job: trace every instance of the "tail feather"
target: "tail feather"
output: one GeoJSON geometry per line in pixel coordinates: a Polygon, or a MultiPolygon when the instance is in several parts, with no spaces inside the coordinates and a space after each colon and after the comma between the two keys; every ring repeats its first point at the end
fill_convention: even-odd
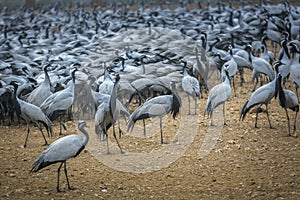
{"type": "Polygon", "coordinates": [[[50,163],[44,162],[44,159],[45,153],[44,153],[38,157],[35,161],[32,166],[32,170],[31,168],[30,173],[32,173],[36,172],[45,167],[49,165],[50,165],[50,163]]]}
{"type": "Polygon", "coordinates": [[[259,103],[248,105],[249,100],[247,100],[243,107],[241,111],[240,120],[242,120],[243,121],[246,115],[251,108],[255,106],[261,104],[259,103]]]}

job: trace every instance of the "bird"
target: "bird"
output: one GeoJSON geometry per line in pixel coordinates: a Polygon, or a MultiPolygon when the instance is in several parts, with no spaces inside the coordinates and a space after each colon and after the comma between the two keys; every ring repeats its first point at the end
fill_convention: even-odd
{"type": "Polygon", "coordinates": [[[66,161],[71,158],[75,158],[80,154],[87,144],[89,140],[89,133],[83,128],[88,127],[85,121],[78,121],[78,130],[85,134],[82,136],[75,134],[71,134],[58,139],[51,144],[34,162],[30,171],[30,173],[38,172],[40,170],[50,165],[57,163],[61,163],[58,168],[57,187],[57,192],[60,192],[59,182],[60,170],[63,164],[64,166],[64,170],[66,177],[68,187],[69,191],[76,188],[71,187],[69,181],[67,173],[66,161]]]}
{"type": "Polygon", "coordinates": [[[108,72],[107,67],[104,72],[104,81],[100,84],[98,90],[99,88],[99,92],[103,94],[108,94],[109,96],[112,92],[113,86],[114,84],[111,77],[110,78],[109,71],[108,72]]]}
{"type": "MultiPolygon", "coordinates": [[[[253,92],[249,98],[245,103],[241,110],[240,117],[241,120],[244,120],[245,117],[248,112],[252,107],[257,106],[256,113],[255,128],[257,128],[257,123],[258,115],[260,108],[262,104],[265,104],[266,108],[266,112],[270,128],[273,128],[270,121],[269,116],[268,109],[268,105],[272,98],[275,97],[275,91],[276,77],[275,79],[268,83],[260,87],[253,92]]],[[[274,67],[276,71],[276,74],[278,71],[278,66],[282,64],[279,60],[274,63],[274,67]]]]}
{"type": "Polygon", "coordinates": [[[215,85],[209,92],[205,108],[204,116],[205,115],[206,111],[211,119],[211,124],[213,127],[213,112],[216,107],[222,104],[223,104],[223,111],[224,121],[224,125],[226,125],[225,110],[225,103],[231,96],[231,92],[230,81],[229,72],[228,72],[226,67],[222,67],[221,76],[222,74],[222,83],[215,85]]]}
{"type": "Polygon", "coordinates": [[[296,125],[297,115],[299,111],[299,104],[297,95],[292,91],[291,90],[283,89],[282,86],[282,77],[280,73],[277,76],[276,84],[275,89],[275,98],[279,97],[278,98],[278,101],[281,107],[285,110],[288,122],[288,136],[291,136],[290,127],[290,120],[287,109],[289,108],[290,109],[296,113],[295,116],[294,126],[293,133],[295,133],[296,129],[296,125]]]}
{"type": "Polygon", "coordinates": [[[238,66],[232,54],[232,50],[230,49],[231,54],[230,52],[231,57],[229,61],[225,62],[222,67],[222,68],[226,68],[226,72],[227,71],[230,78],[232,78],[232,82],[234,91],[234,96],[236,96],[236,92],[234,80],[234,76],[235,76],[238,70],[238,66]]]}
{"type": "MultiPolygon", "coordinates": [[[[171,86],[172,94],[170,95],[163,95],[152,98],[149,99],[137,108],[129,117],[128,123],[128,127],[127,131],[132,131],[137,120],[143,120],[149,118],[159,117],[160,119],[160,126],[161,144],[163,144],[162,122],[162,118],[169,113],[171,113],[174,120],[179,113],[181,106],[181,99],[177,92],[175,82],[171,80],[171,86]]],[[[144,127],[144,135],[145,133],[145,125],[144,127]]]]}
{"type": "Polygon", "coordinates": [[[246,51],[247,49],[247,52],[248,50],[250,63],[252,63],[253,68],[252,73],[252,81],[256,80],[256,82],[254,86],[253,91],[255,91],[256,86],[258,82],[258,79],[261,73],[267,76],[270,80],[270,81],[274,80],[275,77],[274,72],[269,62],[262,58],[253,56],[252,51],[252,47],[251,45],[247,45],[246,51]]]}
{"type": "Polygon", "coordinates": [[[77,68],[74,68],[71,73],[72,79],[72,80],[68,87],[55,93],[54,93],[47,98],[40,106],[40,107],[44,113],[48,116],[50,120],[54,120],[58,118],[59,116],[60,124],[60,135],[62,134],[62,130],[61,126],[65,127],[63,123],[60,121],[62,121],[62,117],[68,109],[72,106],[74,99],[75,78],[75,73],[77,70],[77,68]]]}
{"type": "Polygon", "coordinates": [[[298,88],[300,88],[300,53],[297,47],[294,43],[291,43],[290,46],[292,47],[293,51],[293,57],[290,68],[290,75],[295,85],[297,97],[298,95],[298,88]]]}
{"type": "Polygon", "coordinates": [[[47,71],[48,69],[51,65],[49,64],[45,66],[44,67],[43,71],[44,69],[45,78],[43,82],[44,83],[42,83],[30,93],[26,100],[28,102],[33,104],[37,106],[40,106],[46,98],[50,96],[51,95],[53,90],[52,87],[49,76],[47,71]]]}
{"type": "Polygon", "coordinates": [[[190,96],[192,97],[195,103],[195,113],[196,115],[197,101],[197,97],[201,96],[200,95],[200,89],[198,80],[194,77],[188,74],[186,69],[187,63],[186,61],[181,61],[184,63],[183,70],[183,77],[181,82],[182,86],[182,88],[187,95],[188,96],[189,112],[190,115],[190,96]]]}
{"type": "Polygon", "coordinates": [[[125,153],[122,149],[116,136],[114,125],[119,116],[122,109],[120,103],[117,98],[117,85],[119,82],[120,78],[119,74],[117,74],[111,95],[109,95],[103,94],[102,98],[102,102],[100,104],[97,108],[97,109],[94,120],[95,122],[95,132],[99,137],[102,133],[103,134],[105,139],[106,139],[107,145],[107,152],[109,155],[108,136],[107,132],[110,127],[113,126],[113,135],[116,141],[121,153],[125,153]]]}
{"type": "Polygon", "coordinates": [[[10,84],[14,86],[13,100],[17,103],[20,110],[20,117],[25,120],[25,121],[27,125],[27,133],[25,141],[23,147],[26,148],[29,134],[30,132],[29,124],[30,122],[34,122],[37,126],[42,134],[46,146],[48,144],[46,139],[41,128],[39,124],[39,122],[43,124],[45,127],[47,131],[49,138],[52,134],[52,124],[51,120],[47,117],[39,107],[33,104],[31,104],[22,100],[18,98],[17,93],[18,87],[18,83],[14,81],[10,84]]]}

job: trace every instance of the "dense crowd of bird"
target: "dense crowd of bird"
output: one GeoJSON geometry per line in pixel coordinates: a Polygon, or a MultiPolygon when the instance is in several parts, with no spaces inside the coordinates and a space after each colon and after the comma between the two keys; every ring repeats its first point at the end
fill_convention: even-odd
{"type": "MultiPolygon", "coordinates": [[[[182,98],[188,98],[189,114],[191,114],[190,98],[194,99],[195,115],[197,106],[197,98],[203,97],[203,92],[209,92],[204,112],[210,116],[213,126],[213,110],[222,104],[225,124],[225,103],[232,95],[232,88],[236,97],[235,78],[239,75],[241,88],[245,81],[244,76],[244,69],[252,70],[253,91],[249,91],[249,98],[241,109],[240,117],[242,121],[251,108],[265,105],[270,128],[272,127],[268,111],[268,105],[272,98],[278,98],[280,106],[285,110],[288,123],[288,135],[296,135],[296,120],[299,109],[298,90],[300,86],[300,66],[299,62],[300,44],[300,8],[285,1],[275,5],[265,4],[262,0],[259,5],[246,5],[242,3],[237,6],[219,1],[214,5],[189,4],[180,0],[177,8],[171,9],[168,2],[160,1],[159,5],[141,4],[139,9],[130,9],[130,5],[116,4],[103,8],[95,6],[88,9],[79,7],[69,10],[59,3],[49,8],[21,9],[13,12],[4,7],[0,14],[0,119],[1,125],[27,124],[27,132],[24,148],[27,144],[31,123],[38,127],[43,136],[46,145],[48,144],[41,125],[45,127],[50,138],[53,134],[52,125],[58,122],[60,126],[60,135],[66,127],[65,121],[75,119],[86,119],[95,121],[94,133],[108,141],[108,131],[112,126],[114,138],[123,154],[114,126],[123,118],[128,122],[128,131],[131,131],[138,120],[143,120],[145,136],[146,135],[145,122],[147,118],[160,117],[161,144],[163,141],[162,118],[170,112],[174,119],[179,115],[182,104],[182,98]],[[287,108],[296,111],[293,134],[290,129],[290,122],[287,108]],[[218,78],[212,86],[209,82],[214,71],[219,72],[218,78]],[[285,88],[286,82],[292,82],[295,86],[295,93],[285,88]],[[256,86],[260,80],[261,86],[256,86]]],[[[85,129],[85,122],[79,122],[78,129],[84,133],[83,138],[76,135],[65,136],[51,144],[34,163],[31,171],[34,172],[53,163],[59,162],[57,191],[59,191],[59,178],[60,168],[64,165],[67,178],[66,160],[79,154],[88,141],[88,135],[85,129]]],[[[257,127],[257,120],[260,109],[257,109],[255,127],[257,127]]],[[[119,134],[123,132],[119,127],[119,134]]]]}

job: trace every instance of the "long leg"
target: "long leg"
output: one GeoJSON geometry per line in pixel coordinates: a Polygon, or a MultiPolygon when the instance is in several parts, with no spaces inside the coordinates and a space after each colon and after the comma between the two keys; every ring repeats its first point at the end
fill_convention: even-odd
{"type": "Polygon", "coordinates": [[[244,68],[242,67],[237,68],[239,69],[240,79],[240,86],[243,86],[244,81],[245,83],[244,76],[244,68]]]}
{"type": "Polygon", "coordinates": [[[195,116],[197,114],[196,110],[197,106],[197,97],[194,97],[195,106],[194,110],[195,108],[195,116]]]}
{"type": "Polygon", "coordinates": [[[64,170],[67,182],[68,188],[69,190],[73,190],[76,188],[71,187],[69,183],[67,172],[66,161],[64,161],[64,170]]]}
{"type": "Polygon", "coordinates": [[[273,129],[273,128],[270,121],[268,111],[268,104],[266,104],[266,112],[269,124],[270,128],[273,129]]]}
{"type": "Polygon", "coordinates": [[[213,121],[213,109],[210,114],[210,118],[211,120],[210,125],[213,126],[214,126],[213,121]]]}
{"type": "Polygon", "coordinates": [[[119,135],[119,139],[120,139],[123,133],[120,127],[121,127],[120,122],[120,118],[118,118],[118,125],[119,135]]]}
{"type": "MultiPolygon", "coordinates": [[[[298,111],[296,111],[294,122],[293,133],[294,135],[296,130],[296,123],[298,111]]],[[[297,135],[295,135],[295,136],[296,136],[297,135]]]]}
{"type": "Polygon", "coordinates": [[[162,126],[162,117],[160,117],[160,128],[161,140],[161,144],[163,144],[163,139],[162,126]]]}
{"type": "Polygon", "coordinates": [[[26,148],[27,144],[28,137],[30,132],[29,123],[30,122],[26,122],[27,124],[27,133],[24,145],[23,147],[26,148]]]}
{"type": "Polygon", "coordinates": [[[223,104],[223,112],[224,122],[224,126],[228,125],[227,124],[226,122],[225,109],[225,101],[223,104]]]}
{"type": "Polygon", "coordinates": [[[254,92],[258,83],[258,77],[256,77],[255,80],[255,84],[252,90],[252,92],[254,92]]]}
{"type": "Polygon", "coordinates": [[[116,141],[121,153],[125,153],[124,152],[122,149],[116,136],[114,123],[113,125],[113,135],[116,141]]]}
{"type": "Polygon", "coordinates": [[[36,124],[40,131],[42,135],[45,142],[44,146],[45,145],[48,145],[47,141],[43,133],[41,126],[37,123],[36,124]]]}
{"type": "Polygon", "coordinates": [[[110,154],[109,147],[108,138],[107,129],[105,128],[106,129],[102,132],[104,132],[103,135],[103,139],[106,139],[107,147],[107,154],[110,154]]]}
{"type": "Polygon", "coordinates": [[[146,130],[145,119],[141,120],[143,121],[144,135],[145,139],[146,137],[146,130]]]}
{"type": "Polygon", "coordinates": [[[59,189],[59,182],[60,170],[63,164],[63,162],[59,165],[58,172],[57,185],[57,192],[58,192],[62,191],[59,189]]]}
{"type": "Polygon", "coordinates": [[[59,135],[62,135],[62,127],[65,129],[63,130],[67,130],[65,125],[62,121],[62,116],[63,118],[62,114],[60,117],[60,131],[59,135]]]}
{"type": "Polygon", "coordinates": [[[256,111],[256,115],[255,124],[255,128],[259,128],[257,127],[258,115],[260,106],[257,106],[256,111]]]}
{"type": "Polygon", "coordinates": [[[59,120],[60,126],[60,131],[59,135],[62,135],[62,118],[61,115],[59,120]]]}
{"type": "Polygon", "coordinates": [[[190,98],[188,93],[188,101],[189,109],[189,113],[188,113],[190,116],[190,98]]]}
{"type": "Polygon", "coordinates": [[[286,115],[288,122],[288,136],[291,136],[290,131],[290,121],[287,109],[285,108],[284,107],[286,114],[286,115]]]}
{"type": "Polygon", "coordinates": [[[234,91],[234,97],[236,97],[236,90],[235,86],[234,75],[232,78],[233,89],[234,91]]]}

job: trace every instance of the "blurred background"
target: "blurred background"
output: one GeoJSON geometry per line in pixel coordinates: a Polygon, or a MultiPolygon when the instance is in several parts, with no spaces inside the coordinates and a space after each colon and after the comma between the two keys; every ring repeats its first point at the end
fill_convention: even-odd
{"type": "MultiPolygon", "coordinates": [[[[254,4],[261,5],[261,3],[268,4],[277,4],[285,1],[283,0],[268,1],[256,0],[253,1],[249,0],[228,0],[224,1],[216,0],[159,0],[121,0],[123,1],[117,0],[112,0],[108,1],[104,0],[46,0],[48,1],[42,0],[0,0],[0,8],[4,8],[10,10],[25,8],[43,8],[43,9],[52,7],[55,5],[59,5],[64,7],[68,9],[82,7],[80,8],[86,7],[85,8],[97,6],[101,9],[117,7],[124,6],[126,5],[130,8],[138,8],[144,5],[149,7],[162,5],[163,6],[169,5],[170,8],[175,8],[181,5],[186,5],[190,7],[201,6],[205,8],[209,2],[213,6],[217,4],[217,2],[221,2],[227,5],[230,1],[233,6],[237,6],[250,4],[254,4]]],[[[298,5],[300,0],[289,0],[288,2],[293,5],[298,5]]]]}

